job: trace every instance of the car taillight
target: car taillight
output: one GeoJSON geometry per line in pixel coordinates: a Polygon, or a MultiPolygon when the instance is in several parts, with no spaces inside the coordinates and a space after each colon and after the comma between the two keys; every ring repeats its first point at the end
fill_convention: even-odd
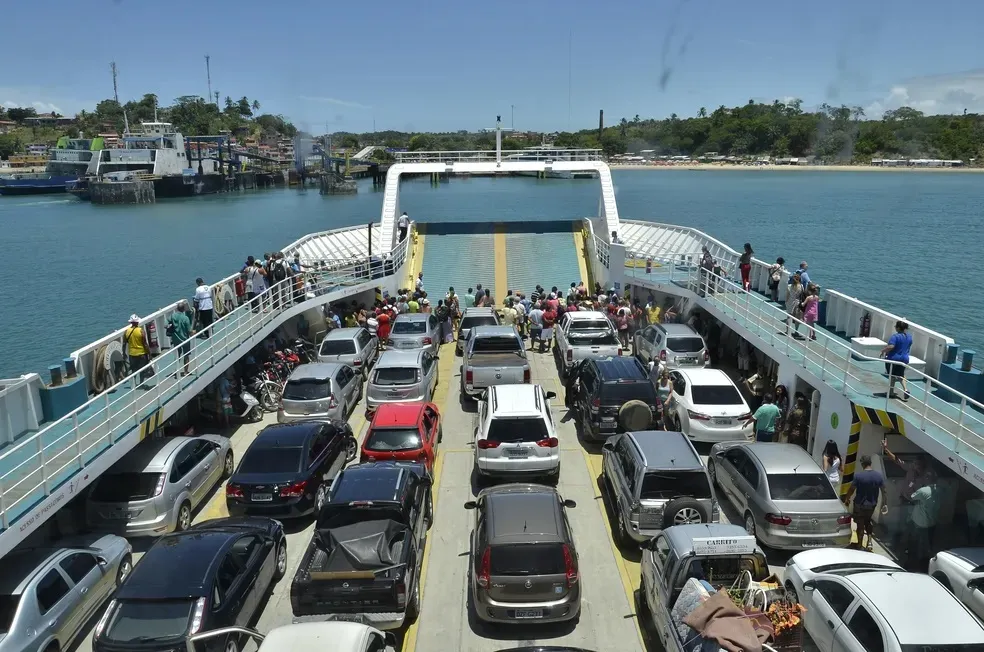
{"type": "Polygon", "coordinates": [[[852,519],[851,515],[845,515],[840,516],[837,520],[838,525],[848,525],[851,523],[852,519]]]}
{"type": "Polygon", "coordinates": [[[523,378],[523,382],[527,384],[531,382],[531,371],[528,367],[524,371],[523,378]]]}
{"type": "Polygon", "coordinates": [[[166,482],[167,474],[160,474],[156,485],[154,495],[159,496],[163,492],[166,482]]]}
{"type": "Polygon", "coordinates": [[[777,514],[769,513],[765,515],[765,520],[769,523],[782,526],[787,526],[791,524],[792,520],[790,517],[784,516],[777,514]]]}
{"type": "Polygon", "coordinates": [[[244,494],[242,490],[239,486],[235,485],[227,484],[225,491],[227,498],[243,498],[244,494]]]}
{"type": "Polygon", "coordinates": [[[551,437],[549,438],[543,439],[536,442],[537,446],[542,447],[551,448],[555,448],[559,446],[559,439],[555,437],[551,437]]]}
{"type": "Polygon", "coordinates": [[[687,411],[690,419],[699,420],[703,421],[710,420],[710,416],[699,413],[688,409],[687,411]]]}
{"type": "Polygon", "coordinates": [[[747,413],[741,415],[737,417],[738,421],[746,421],[752,418],[752,413],[747,413]]]}
{"type": "Polygon", "coordinates": [[[568,349],[566,354],[566,358],[567,362],[572,362],[573,360],[573,353],[571,349],[568,349]]]}
{"type": "Polygon", "coordinates": [[[579,573],[576,560],[574,555],[567,544],[564,544],[562,548],[565,565],[566,578],[568,588],[572,588],[579,580],[579,573]]]}
{"type": "Polygon", "coordinates": [[[601,402],[600,399],[593,399],[590,405],[592,410],[595,411],[599,410],[601,406],[601,402]]]}
{"type": "Polygon", "coordinates": [[[352,364],[356,367],[360,367],[362,364],[362,360],[360,359],[355,359],[352,364]]]}
{"type": "Polygon", "coordinates": [[[477,444],[478,448],[482,450],[498,448],[501,442],[497,441],[493,441],[486,439],[480,439],[477,444]]]}
{"type": "Polygon", "coordinates": [[[620,346],[617,351],[617,356],[621,357],[623,354],[622,348],[620,346]]]}
{"type": "Polygon", "coordinates": [[[659,357],[660,361],[664,361],[665,362],[667,358],[666,352],[665,350],[661,350],[659,354],[659,357]]]}
{"type": "Polygon", "coordinates": [[[424,337],[422,341],[423,345],[431,345],[432,343],[432,338],[428,337],[424,337]]]}
{"type": "Polygon", "coordinates": [[[471,370],[466,370],[465,377],[465,382],[468,386],[469,385],[473,384],[473,371],[471,370]]]}
{"type": "Polygon", "coordinates": [[[304,493],[307,482],[305,481],[291,483],[280,489],[280,497],[299,497],[304,493]]]}
{"type": "Polygon", "coordinates": [[[704,353],[704,360],[705,364],[710,362],[710,357],[708,352],[706,350],[704,353]]]}
{"type": "Polygon", "coordinates": [[[334,394],[331,394],[329,398],[329,409],[334,409],[338,407],[338,404],[334,394]]]}
{"type": "Polygon", "coordinates": [[[397,600],[398,606],[402,608],[406,606],[407,600],[407,596],[406,585],[404,582],[400,582],[397,586],[397,600]]]}
{"type": "Polygon", "coordinates": [[[486,547],[482,555],[476,579],[477,584],[482,588],[488,589],[490,585],[491,573],[491,562],[490,564],[491,551],[489,547],[486,547]]]}

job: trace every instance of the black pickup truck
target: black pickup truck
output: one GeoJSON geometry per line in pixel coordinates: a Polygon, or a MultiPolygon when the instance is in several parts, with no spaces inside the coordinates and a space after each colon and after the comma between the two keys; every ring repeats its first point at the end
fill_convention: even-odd
{"type": "Polygon", "coordinates": [[[427,532],[433,520],[431,482],[423,463],[378,462],[350,466],[339,474],[318,517],[313,537],[294,577],[290,593],[294,622],[318,620],[351,620],[363,622],[382,630],[399,628],[413,621],[419,613],[420,601],[419,578],[427,532]]]}

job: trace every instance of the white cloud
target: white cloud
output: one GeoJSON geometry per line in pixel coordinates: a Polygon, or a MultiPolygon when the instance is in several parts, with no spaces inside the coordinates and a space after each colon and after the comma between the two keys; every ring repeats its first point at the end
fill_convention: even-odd
{"type": "Polygon", "coordinates": [[[969,113],[984,113],[984,70],[979,69],[960,73],[937,75],[908,79],[891,87],[886,95],[865,107],[866,115],[871,118],[881,117],[885,111],[896,109],[902,106],[907,106],[929,114],[962,114],[965,108],[969,113]]]}
{"type": "Polygon", "coordinates": [[[5,107],[10,108],[17,108],[18,106],[16,103],[8,100],[9,101],[5,101],[1,104],[5,107]]]}
{"type": "Polygon", "coordinates": [[[33,101],[32,106],[40,113],[48,113],[52,112],[60,114],[62,113],[61,109],[53,103],[37,101],[33,101]]]}
{"type": "Polygon", "coordinates": [[[308,101],[323,103],[352,108],[369,109],[373,107],[366,105],[351,101],[328,97],[319,97],[305,96],[301,95],[300,99],[308,101]]]}

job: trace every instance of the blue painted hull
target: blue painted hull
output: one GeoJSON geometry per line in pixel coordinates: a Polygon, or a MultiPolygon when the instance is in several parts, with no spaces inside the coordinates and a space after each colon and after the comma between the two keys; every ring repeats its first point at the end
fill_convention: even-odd
{"type": "Polygon", "coordinates": [[[49,194],[65,192],[67,183],[77,180],[77,177],[69,176],[43,176],[35,178],[0,178],[0,195],[22,195],[49,194]]]}

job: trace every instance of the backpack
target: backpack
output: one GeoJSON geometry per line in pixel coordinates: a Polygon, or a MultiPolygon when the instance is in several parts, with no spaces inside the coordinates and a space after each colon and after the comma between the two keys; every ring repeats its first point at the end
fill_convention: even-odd
{"type": "Polygon", "coordinates": [[[436,309],[435,313],[439,321],[444,321],[448,318],[449,314],[448,308],[442,304],[436,309]]]}
{"type": "Polygon", "coordinates": [[[275,262],[271,267],[272,272],[274,280],[278,282],[285,280],[287,277],[287,273],[284,264],[281,262],[275,262]]]}

